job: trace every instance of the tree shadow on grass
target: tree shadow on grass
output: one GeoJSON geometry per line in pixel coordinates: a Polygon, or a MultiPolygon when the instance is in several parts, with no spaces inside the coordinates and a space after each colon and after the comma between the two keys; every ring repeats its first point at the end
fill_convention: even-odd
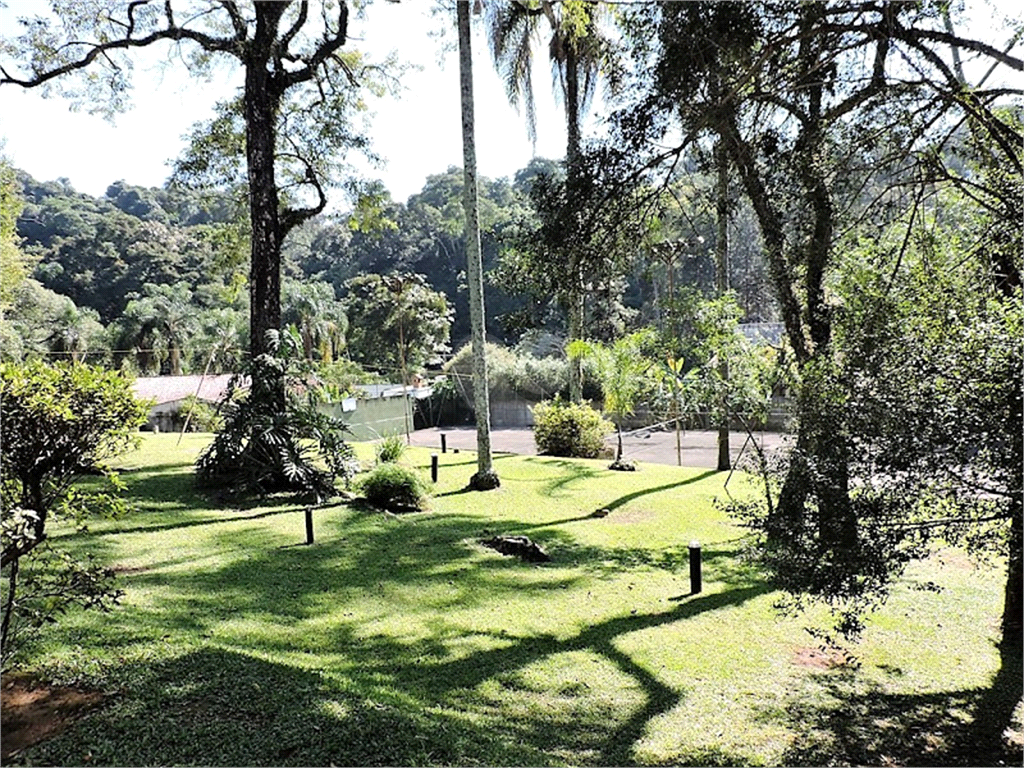
{"type": "Polygon", "coordinates": [[[878,684],[865,691],[863,682],[853,686],[854,673],[838,671],[817,675],[832,702],[824,707],[795,702],[788,707],[787,718],[799,735],[782,760],[788,765],[843,764],[865,765],[978,766],[1021,765],[1024,761],[1019,722],[1015,734],[1007,732],[1012,726],[1014,709],[1022,699],[1021,647],[1009,648],[1000,647],[1001,666],[988,687],[923,694],[891,694],[878,684]]]}
{"type": "MultiPolygon", "coordinates": [[[[572,763],[580,760],[580,754],[590,754],[590,765],[627,765],[635,763],[634,750],[651,721],[682,703],[686,692],[669,686],[617,647],[615,641],[623,635],[686,620],[706,612],[739,605],[770,590],[766,585],[756,585],[695,597],[667,611],[615,617],[594,624],[567,638],[546,634],[517,637],[496,634],[493,640],[504,643],[454,659],[425,642],[401,645],[399,652],[391,639],[374,637],[357,644],[357,652],[363,661],[355,666],[370,680],[385,679],[389,684],[436,705],[475,709],[481,705],[477,687],[491,679],[506,680],[510,673],[559,654],[587,652],[608,661],[636,684],[643,700],[632,709],[627,705],[609,712],[578,710],[553,729],[549,713],[505,714],[499,728],[510,740],[529,745],[552,755],[570,751],[572,763]],[[394,662],[409,655],[417,659],[416,664],[394,662]]],[[[725,764],[741,764],[745,760],[722,756],[725,764]]],[[[586,679],[586,669],[579,671],[581,681],[586,679]]]]}
{"type": "Polygon", "coordinates": [[[540,464],[546,468],[557,470],[559,474],[553,478],[537,478],[536,482],[545,483],[540,493],[549,497],[558,497],[566,494],[572,484],[594,478],[606,473],[606,470],[598,469],[577,461],[547,457],[537,457],[529,456],[522,459],[525,463],[534,464],[540,464]]]}
{"type": "MultiPolygon", "coordinates": [[[[150,609],[135,611],[130,623],[146,622],[152,626],[142,634],[177,631],[210,638],[226,620],[243,619],[242,628],[216,638],[262,654],[343,654],[344,678],[360,696],[386,702],[393,699],[403,716],[425,712],[485,712],[477,686],[557,654],[585,651],[601,657],[634,682],[643,699],[599,719],[593,712],[600,702],[580,700],[589,722],[581,724],[577,716],[563,724],[546,712],[511,713],[500,708],[495,715],[469,718],[476,726],[444,724],[463,733],[469,751],[444,756],[431,745],[432,761],[538,764],[569,761],[608,765],[628,764],[650,721],[680,704],[685,692],[669,686],[617,647],[616,639],[622,635],[689,619],[702,613],[740,604],[769,591],[768,585],[746,581],[746,573],[723,571],[732,580],[724,592],[685,599],[669,610],[604,619],[569,637],[538,634],[517,637],[491,631],[469,631],[445,618],[447,608],[500,606],[505,597],[569,587],[584,575],[576,568],[526,566],[513,559],[489,556],[468,543],[480,533],[480,519],[450,515],[380,523],[352,515],[323,523],[331,538],[314,547],[266,550],[259,531],[224,531],[225,545],[250,554],[218,568],[132,574],[133,583],[155,593],[150,609]],[[383,607],[402,599],[400,611],[413,611],[410,633],[367,633],[366,619],[336,617],[317,635],[299,641],[289,628],[346,602],[349,596],[369,596],[383,607]],[[274,616],[260,635],[249,635],[244,618],[274,616]],[[410,586],[422,597],[422,604],[407,606],[410,586]],[[531,578],[518,577],[529,567],[531,578]],[[478,724],[487,720],[493,731],[478,724]]],[[[670,553],[660,560],[622,554],[618,549],[580,548],[586,558],[617,559],[618,568],[644,566],[675,569],[683,564],[683,552],[670,553]]],[[[736,555],[734,550],[707,551],[708,572],[736,555]]],[[[391,764],[404,765],[424,761],[421,753],[390,754],[391,764]]],[[[506,521],[505,530],[529,529],[521,523],[506,521]]],[[[253,765],[266,760],[246,757],[253,765]]],[[[104,634],[119,634],[112,626],[104,634]]]]}
{"type": "Polygon", "coordinates": [[[120,691],[111,695],[103,708],[58,737],[15,756],[14,762],[78,765],[363,765],[468,764],[475,761],[494,764],[544,764],[544,755],[527,745],[505,743],[455,716],[414,708],[348,691],[317,672],[258,659],[242,653],[212,648],[199,650],[153,664],[129,665],[115,672],[120,691]]]}
{"type": "Polygon", "coordinates": [[[613,511],[638,498],[655,493],[674,489],[695,483],[719,473],[715,470],[708,470],[689,478],[675,482],[651,488],[647,488],[628,494],[622,496],[605,505],[609,511],[613,511]]]}

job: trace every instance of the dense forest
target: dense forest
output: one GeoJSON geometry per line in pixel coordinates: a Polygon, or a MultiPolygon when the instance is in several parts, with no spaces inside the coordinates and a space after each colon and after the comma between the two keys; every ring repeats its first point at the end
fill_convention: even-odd
{"type": "MultiPolygon", "coordinates": [[[[4,357],[74,358],[98,362],[144,375],[201,372],[212,359],[211,371],[232,372],[247,348],[246,232],[238,202],[227,193],[174,188],[143,188],[117,180],[100,199],[75,191],[66,178],[42,183],[16,170],[14,192],[24,204],[16,223],[19,244],[32,272],[15,290],[2,328],[4,357]]],[[[349,360],[392,379],[398,363],[381,342],[382,327],[367,296],[367,276],[396,274],[421,275],[417,312],[427,326],[419,362],[436,364],[468,341],[469,317],[465,275],[461,169],[453,167],[427,178],[421,191],[398,203],[381,186],[375,189],[373,209],[323,215],[292,231],[284,249],[283,319],[300,333],[308,358],[321,361],[349,360]]],[[[554,299],[540,301],[516,290],[515,282],[505,279],[518,241],[536,223],[530,188],[537,177],[558,178],[563,169],[559,162],[537,158],[510,179],[481,179],[481,221],[490,341],[512,346],[530,331],[563,337],[565,321],[554,299]]],[[[611,283],[595,287],[593,305],[616,322],[604,326],[606,337],[661,319],[669,284],[709,294],[714,292],[714,211],[702,201],[701,176],[695,172],[677,185],[696,205],[685,226],[694,247],[671,265],[652,243],[638,242],[628,269],[611,283]]],[[[741,210],[732,225],[739,232],[731,261],[732,281],[746,321],[756,322],[774,319],[758,242],[749,213],[741,210]]]]}

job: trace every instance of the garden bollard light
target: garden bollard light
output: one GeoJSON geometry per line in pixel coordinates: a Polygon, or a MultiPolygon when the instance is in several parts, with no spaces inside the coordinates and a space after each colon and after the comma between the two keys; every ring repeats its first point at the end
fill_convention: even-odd
{"type": "Polygon", "coordinates": [[[447,453],[446,433],[440,433],[441,447],[441,453],[447,453]]]}
{"type": "Polygon", "coordinates": [[[305,510],[306,543],[308,545],[314,543],[313,524],[312,507],[307,507],[305,510]]]}
{"type": "Polygon", "coordinates": [[[690,572],[691,594],[699,594],[702,590],[702,578],[701,547],[699,541],[693,539],[689,544],[689,558],[690,572]]]}
{"type": "Polygon", "coordinates": [[[438,478],[438,456],[435,452],[435,454],[431,454],[431,474],[432,482],[436,483],[438,478]]]}

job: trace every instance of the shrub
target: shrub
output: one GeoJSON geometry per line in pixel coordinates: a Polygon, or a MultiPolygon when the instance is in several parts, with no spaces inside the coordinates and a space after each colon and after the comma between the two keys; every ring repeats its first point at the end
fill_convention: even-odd
{"type": "Polygon", "coordinates": [[[224,428],[224,419],[219,410],[206,401],[198,399],[193,395],[189,395],[183,402],[180,413],[183,419],[187,419],[189,431],[194,432],[217,432],[224,428]]]}
{"type": "Polygon", "coordinates": [[[1,564],[6,582],[0,647],[6,664],[16,646],[15,639],[22,631],[34,629],[64,613],[71,605],[107,609],[121,594],[113,587],[113,572],[86,562],[79,562],[58,548],[59,540],[48,537],[47,524],[57,516],[83,528],[87,515],[118,512],[123,507],[116,476],[102,468],[104,462],[133,446],[148,409],[134,397],[129,381],[117,373],[79,363],[58,363],[52,366],[36,361],[23,364],[0,364],[0,439],[4,448],[0,454],[0,515],[3,535],[1,564]],[[75,486],[75,480],[98,471],[108,476],[109,489],[89,492],[75,486]]]}
{"type": "Polygon", "coordinates": [[[376,459],[378,464],[398,462],[406,450],[406,445],[401,436],[397,435],[391,435],[383,438],[380,443],[376,446],[376,459]]]}
{"type": "Polygon", "coordinates": [[[557,397],[553,400],[540,403],[531,410],[535,419],[534,438],[540,452],[548,455],[583,458],[597,458],[604,448],[604,437],[613,431],[613,425],[602,417],[600,413],[586,404],[572,404],[557,397]]]}
{"type": "Polygon", "coordinates": [[[429,485],[416,471],[391,462],[380,464],[360,481],[360,487],[365,498],[375,506],[392,511],[409,511],[422,509],[429,494],[429,485]]]}

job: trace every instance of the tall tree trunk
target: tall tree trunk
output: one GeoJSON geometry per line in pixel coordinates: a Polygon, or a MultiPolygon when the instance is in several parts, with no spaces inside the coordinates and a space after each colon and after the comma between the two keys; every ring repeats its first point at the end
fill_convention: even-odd
{"type": "Polygon", "coordinates": [[[478,472],[470,479],[470,487],[479,490],[487,490],[499,487],[500,481],[493,467],[491,447],[489,401],[485,338],[485,313],[480,236],[475,135],[474,97],[473,92],[470,11],[469,2],[456,2],[459,39],[463,153],[464,157],[464,207],[466,219],[465,230],[473,360],[473,382],[477,440],[477,454],[478,472]]]}
{"type": "MultiPolygon", "coordinates": [[[[268,351],[267,331],[279,331],[281,323],[281,301],[280,260],[282,233],[275,169],[276,119],[280,102],[278,86],[268,68],[279,22],[286,5],[278,3],[256,3],[254,7],[257,23],[245,71],[244,98],[244,112],[246,128],[246,151],[251,227],[250,298],[250,351],[253,359],[268,351]]],[[[283,381],[275,398],[279,400],[280,410],[284,408],[283,381]]]]}
{"type": "MultiPolygon", "coordinates": [[[[580,179],[581,152],[579,79],[577,54],[574,41],[567,39],[565,69],[566,91],[567,148],[566,153],[566,184],[570,198],[575,195],[580,179]]],[[[569,255],[570,281],[567,287],[568,301],[567,313],[568,337],[569,342],[584,339],[585,306],[583,265],[579,253],[570,245],[569,255]]],[[[577,403],[582,401],[582,357],[569,360],[569,380],[570,400],[577,403]]]]}
{"type": "MultiPolygon", "coordinates": [[[[717,197],[716,204],[717,226],[716,251],[716,290],[719,297],[723,297],[729,288],[728,227],[729,206],[728,191],[729,176],[728,157],[723,141],[719,140],[715,148],[715,160],[717,167],[717,197]]],[[[731,462],[729,440],[729,419],[727,389],[729,374],[728,358],[720,351],[719,358],[719,372],[721,379],[721,420],[718,427],[718,454],[717,467],[718,471],[727,471],[731,469],[731,462]]]]}
{"type": "Polygon", "coordinates": [[[1006,647],[1016,647],[1019,651],[1023,634],[1022,625],[1024,621],[1024,573],[1024,545],[1024,503],[1019,495],[1012,501],[1011,514],[1011,526],[1008,553],[1008,570],[1002,619],[1003,643],[1006,647]]]}

